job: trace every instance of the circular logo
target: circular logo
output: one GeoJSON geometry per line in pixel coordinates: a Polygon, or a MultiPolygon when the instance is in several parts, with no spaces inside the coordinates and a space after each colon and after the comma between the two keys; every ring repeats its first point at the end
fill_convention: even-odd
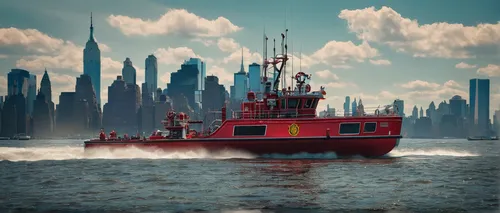
{"type": "Polygon", "coordinates": [[[289,126],[289,130],[288,131],[291,136],[297,136],[299,133],[299,127],[298,125],[294,123],[295,124],[293,124],[289,126]]]}

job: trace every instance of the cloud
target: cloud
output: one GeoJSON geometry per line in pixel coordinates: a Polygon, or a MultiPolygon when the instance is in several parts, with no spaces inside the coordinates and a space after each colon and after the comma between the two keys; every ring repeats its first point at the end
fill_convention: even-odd
{"type": "Polygon", "coordinates": [[[372,59],[368,60],[371,61],[369,62],[375,65],[391,65],[391,62],[388,60],[383,59],[379,60],[370,60],[372,59]]]}
{"type": "Polygon", "coordinates": [[[60,39],[53,38],[35,29],[19,29],[11,27],[9,28],[0,28],[0,46],[21,46],[28,50],[38,53],[47,53],[54,52],[58,50],[68,43],[60,39]]]}
{"type": "MultiPolygon", "coordinates": [[[[245,69],[246,71],[248,69],[248,65],[255,62],[261,64],[263,60],[262,55],[259,53],[250,51],[250,49],[246,47],[241,47],[243,48],[243,52],[245,69]]],[[[242,52],[241,49],[237,50],[236,50],[222,60],[222,63],[226,64],[230,63],[237,64],[241,64],[241,62],[242,52]]],[[[239,66],[237,69],[236,66],[234,72],[239,71],[239,66]]]]}
{"type": "Polygon", "coordinates": [[[0,54],[0,59],[5,59],[9,57],[9,56],[4,54],[0,54]]]}
{"type": "Polygon", "coordinates": [[[339,80],[339,77],[335,74],[328,70],[321,70],[323,71],[318,71],[314,73],[320,78],[326,81],[334,81],[339,80]]]}
{"type": "Polygon", "coordinates": [[[183,63],[185,59],[186,60],[192,57],[195,58],[199,58],[203,60],[204,59],[200,56],[194,53],[194,52],[191,48],[185,47],[179,47],[175,48],[169,47],[167,49],[163,48],[160,48],[156,50],[154,54],[155,54],[158,59],[158,62],[165,64],[174,65],[179,65],[183,63]]]}
{"type": "Polygon", "coordinates": [[[226,86],[226,90],[230,85],[232,85],[234,79],[233,78],[234,74],[221,67],[214,65],[209,68],[207,72],[207,76],[212,75],[217,76],[219,79],[219,84],[222,84],[226,86]]]}
{"type": "Polygon", "coordinates": [[[350,62],[364,62],[364,60],[378,56],[379,54],[378,50],[373,48],[366,42],[359,45],[354,44],[352,41],[343,42],[335,41],[329,41],[321,48],[312,54],[310,57],[320,62],[333,67],[334,68],[339,68],[340,65],[344,67],[350,62]]]}
{"type": "Polygon", "coordinates": [[[202,43],[204,46],[208,47],[214,45],[216,42],[215,41],[211,39],[198,38],[195,38],[191,39],[191,41],[196,42],[202,43]]]}
{"type": "Polygon", "coordinates": [[[491,77],[496,77],[500,76],[500,65],[490,64],[489,63],[486,67],[482,67],[477,70],[477,73],[481,75],[485,75],[491,77]]]}
{"type": "MultiPolygon", "coordinates": [[[[75,87],[76,77],[83,73],[83,47],[72,42],[52,37],[35,29],[0,28],[0,46],[19,46],[24,48],[26,54],[16,61],[16,67],[25,69],[37,75],[37,81],[41,80],[45,68],[49,69],[50,80],[54,79],[53,88],[53,101],[58,104],[58,97],[60,92],[67,91],[74,91],[75,87]]],[[[101,56],[101,71],[102,77],[101,88],[101,92],[107,89],[110,82],[115,79],[117,75],[121,74],[122,63],[107,57],[101,56]]],[[[111,51],[110,47],[104,44],[99,44],[99,48],[104,52],[111,51]]],[[[141,68],[136,68],[138,71],[138,77],[145,75],[141,68]]],[[[107,100],[106,98],[102,98],[104,104],[107,100]]]]}
{"type": "Polygon", "coordinates": [[[193,13],[191,13],[184,9],[170,9],[158,19],[154,20],[136,18],[120,15],[111,15],[107,18],[107,22],[113,27],[117,28],[124,34],[128,36],[135,35],[140,35],[144,36],[151,35],[165,35],[174,34],[183,36],[206,37],[219,37],[242,30],[243,28],[235,25],[225,17],[219,17],[214,20],[210,20],[200,17],[193,13]]]}
{"type": "Polygon", "coordinates": [[[240,45],[236,42],[235,41],[234,39],[230,38],[220,38],[217,43],[219,49],[224,52],[233,52],[239,49],[240,49],[240,45]]]}
{"type": "Polygon", "coordinates": [[[4,76],[0,76],[0,94],[7,94],[7,78],[4,76]]]}
{"type": "Polygon", "coordinates": [[[411,53],[415,57],[463,58],[470,58],[474,57],[467,48],[490,45],[498,45],[500,42],[500,22],[493,24],[488,24],[482,23],[475,26],[465,26],[462,24],[452,24],[444,22],[420,25],[417,20],[405,18],[390,7],[383,6],[380,10],[375,10],[375,7],[370,7],[363,9],[350,10],[346,9],[341,11],[338,17],[347,21],[349,30],[356,33],[357,37],[365,41],[382,43],[387,45],[398,51],[411,53]]]}
{"type": "Polygon", "coordinates": [[[436,83],[432,83],[425,81],[419,80],[416,80],[401,84],[399,86],[406,89],[413,89],[417,90],[422,89],[435,89],[439,87],[440,85],[436,83]]]}
{"type": "Polygon", "coordinates": [[[401,97],[406,100],[415,101],[428,101],[435,100],[433,101],[445,100],[449,99],[455,95],[459,95],[463,97],[463,98],[468,97],[468,93],[464,89],[465,87],[452,80],[450,80],[442,84],[443,85],[436,83],[418,80],[412,81],[399,85],[403,88],[408,89],[408,91],[402,93],[401,97]]]}
{"type": "Polygon", "coordinates": [[[457,64],[456,63],[455,68],[460,69],[470,69],[475,68],[478,66],[476,65],[471,65],[464,62],[461,62],[457,64]]]}

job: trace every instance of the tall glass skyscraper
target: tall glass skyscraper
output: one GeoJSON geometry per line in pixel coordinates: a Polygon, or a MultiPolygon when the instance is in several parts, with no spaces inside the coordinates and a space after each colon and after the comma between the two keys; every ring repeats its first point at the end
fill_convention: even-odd
{"type": "Polygon", "coordinates": [[[23,94],[23,95],[26,99],[28,95],[30,74],[28,71],[21,69],[11,69],[11,72],[8,73],[8,95],[23,94]]]}
{"type": "Polygon", "coordinates": [[[90,35],[83,52],[83,58],[84,62],[83,67],[84,74],[86,74],[90,76],[96,95],[96,98],[99,106],[101,106],[101,59],[100,50],[96,41],[93,34],[93,30],[92,15],[91,16],[90,31],[90,35]]]}
{"type": "Polygon", "coordinates": [[[196,87],[194,93],[194,97],[195,103],[199,106],[196,108],[201,108],[197,111],[201,110],[202,106],[202,102],[203,98],[202,99],[202,94],[205,89],[205,84],[206,72],[205,68],[206,64],[198,58],[190,58],[189,60],[184,62],[185,65],[196,65],[199,71],[198,73],[196,87]]]}
{"type": "Polygon", "coordinates": [[[470,119],[471,129],[473,132],[473,136],[482,136],[488,134],[489,130],[489,121],[490,89],[490,79],[471,79],[469,87],[470,103],[470,119]]]}
{"type": "Polygon", "coordinates": [[[151,54],[146,58],[145,63],[145,82],[147,86],[147,91],[154,96],[154,100],[156,100],[160,97],[156,97],[156,95],[155,91],[157,90],[158,86],[158,69],[157,58],[153,55],[151,54]]]}
{"type": "Polygon", "coordinates": [[[28,95],[26,99],[27,103],[27,106],[28,114],[32,115],[33,112],[34,102],[36,98],[37,92],[37,80],[36,75],[30,74],[28,90],[28,95]]]}
{"type": "Polygon", "coordinates": [[[260,65],[256,63],[253,63],[249,65],[249,70],[248,74],[249,78],[249,90],[254,92],[257,93],[261,92],[261,87],[262,89],[261,83],[261,79],[260,72],[261,74],[260,65]]]}

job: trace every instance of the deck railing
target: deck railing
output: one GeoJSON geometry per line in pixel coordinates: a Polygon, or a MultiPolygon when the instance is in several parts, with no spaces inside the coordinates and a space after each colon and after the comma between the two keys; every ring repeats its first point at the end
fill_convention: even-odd
{"type": "Polygon", "coordinates": [[[377,107],[369,107],[364,109],[364,111],[356,111],[356,113],[348,112],[345,113],[341,111],[330,112],[324,111],[319,111],[318,113],[314,114],[303,113],[298,110],[286,111],[276,111],[264,110],[252,112],[244,111],[240,111],[232,110],[228,118],[236,119],[240,119],[244,118],[249,119],[257,119],[280,118],[295,118],[318,117],[318,118],[325,117],[349,117],[356,116],[354,117],[371,116],[378,116],[376,117],[385,116],[397,116],[397,111],[390,108],[387,111],[385,108],[377,107]]]}

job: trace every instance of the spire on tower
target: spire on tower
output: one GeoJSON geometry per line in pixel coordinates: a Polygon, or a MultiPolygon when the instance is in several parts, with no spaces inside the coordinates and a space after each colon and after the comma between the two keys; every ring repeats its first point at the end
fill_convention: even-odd
{"type": "Polygon", "coordinates": [[[89,41],[94,41],[93,30],[93,24],[92,13],[91,11],[90,22],[90,32],[89,41]]]}
{"type": "Polygon", "coordinates": [[[241,58],[241,65],[240,72],[245,72],[244,68],[243,57],[244,57],[243,52],[243,48],[240,50],[242,51],[241,58]]]}

